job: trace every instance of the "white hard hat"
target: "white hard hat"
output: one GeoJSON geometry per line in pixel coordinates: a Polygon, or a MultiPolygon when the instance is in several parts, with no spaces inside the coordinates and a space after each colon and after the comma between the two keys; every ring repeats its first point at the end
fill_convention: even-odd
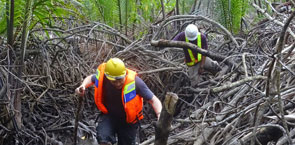
{"type": "Polygon", "coordinates": [[[193,24],[189,24],[186,28],[185,31],[185,35],[188,40],[192,41],[197,39],[197,35],[199,32],[197,26],[193,24]]]}

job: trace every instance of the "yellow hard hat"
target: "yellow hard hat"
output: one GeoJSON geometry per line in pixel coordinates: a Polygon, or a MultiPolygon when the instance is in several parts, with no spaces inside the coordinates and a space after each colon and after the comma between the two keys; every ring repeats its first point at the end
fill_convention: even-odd
{"type": "Polygon", "coordinates": [[[116,80],[124,78],[126,74],[126,69],[124,63],[121,59],[117,58],[112,58],[108,60],[105,66],[105,73],[106,77],[110,80],[116,80]]]}

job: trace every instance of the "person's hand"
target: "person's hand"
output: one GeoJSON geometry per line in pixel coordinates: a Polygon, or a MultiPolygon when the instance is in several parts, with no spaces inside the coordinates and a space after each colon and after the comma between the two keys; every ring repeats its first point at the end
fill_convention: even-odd
{"type": "Polygon", "coordinates": [[[161,112],[159,113],[157,113],[157,121],[159,121],[161,112]]]}
{"type": "Polygon", "coordinates": [[[75,93],[81,96],[84,96],[85,92],[85,86],[82,85],[80,86],[79,87],[75,89],[75,93]]]}

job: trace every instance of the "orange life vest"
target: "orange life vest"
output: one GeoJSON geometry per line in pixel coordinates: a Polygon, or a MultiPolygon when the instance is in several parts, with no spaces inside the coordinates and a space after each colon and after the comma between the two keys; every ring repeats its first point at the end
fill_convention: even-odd
{"type": "MultiPolygon", "coordinates": [[[[137,74],[137,73],[129,69],[127,69],[127,71],[124,84],[122,90],[122,101],[126,114],[126,122],[129,123],[135,123],[139,120],[143,119],[142,109],[143,105],[143,98],[136,94],[135,83],[135,78],[137,74]]],[[[103,94],[103,81],[104,77],[105,63],[102,63],[97,69],[97,71],[95,83],[95,92],[94,96],[95,102],[99,110],[105,114],[109,113],[103,102],[104,97],[103,94]]]]}

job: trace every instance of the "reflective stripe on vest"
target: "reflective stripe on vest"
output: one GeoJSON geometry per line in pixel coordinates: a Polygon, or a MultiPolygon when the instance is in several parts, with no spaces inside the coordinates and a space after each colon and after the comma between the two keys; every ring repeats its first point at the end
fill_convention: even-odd
{"type": "MultiPolygon", "coordinates": [[[[189,66],[192,66],[196,63],[200,61],[201,61],[202,57],[202,54],[198,53],[197,54],[197,59],[195,58],[193,54],[191,49],[189,48],[187,49],[191,60],[191,62],[189,62],[185,63],[189,66]]],[[[201,45],[202,47],[201,42],[201,35],[199,32],[197,35],[197,46],[200,48],[202,48],[201,45]]],[[[190,41],[186,38],[188,37],[185,37],[186,42],[188,42],[190,41]]]]}
{"type": "Polygon", "coordinates": [[[100,73],[99,69],[97,69],[97,71],[95,83],[95,87],[98,87],[98,85],[100,73]]]}
{"type": "MultiPolygon", "coordinates": [[[[126,122],[129,123],[135,123],[139,120],[143,119],[142,106],[143,108],[143,98],[136,94],[135,78],[137,74],[137,73],[131,70],[127,69],[127,76],[126,74],[124,85],[122,89],[122,103],[124,107],[126,114],[126,122]]],[[[105,62],[98,67],[96,76],[95,85],[95,102],[99,110],[100,110],[105,114],[109,113],[108,112],[103,102],[103,97],[104,99],[103,92],[103,84],[104,74],[105,62]]]]}
{"type": "Polygon", "coordinates": [[[126,103],[133,99],[135,97],[136,97],[135,82],[136,81],[134,81],[130,83],[126,85],[125,84],[124,91],[124,103],[126,103]]]}

